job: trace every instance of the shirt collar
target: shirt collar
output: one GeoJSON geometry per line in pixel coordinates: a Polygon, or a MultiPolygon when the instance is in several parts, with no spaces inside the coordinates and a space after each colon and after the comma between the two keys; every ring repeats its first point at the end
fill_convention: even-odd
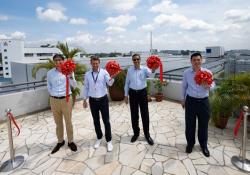
{"type": "Polygon", "coordinates": [[[96,73],[100,72],[100,68],[98,68],[98,71],[93,71],[93,69],[91,69],[91,72],[94,72],[92,73],[96,72],[96,73]]]}
{"type": "Polygon", "coordinates": [[[142,70],[141,69],[141,64],[139,68],[140,69],[138,69],[134,66],[133,65],[134,70],[142,70]]]}

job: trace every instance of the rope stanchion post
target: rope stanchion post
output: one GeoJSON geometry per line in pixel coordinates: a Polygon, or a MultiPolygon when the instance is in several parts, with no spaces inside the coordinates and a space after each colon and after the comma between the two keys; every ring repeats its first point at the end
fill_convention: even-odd
{"type": "Polygon", "coordinates": [[[246,151],[247,135],[247,118],[249,114],[248,112],[249,108],[246,106],[244,106],[243,109],[243,117],[244,115],[243,122],[244,122],[243,125],[243,130],[242,147],[242,152],[241,156],[233,156],[231,159],[232,164],[238,168],[238,169],[248,172],[250,172],[250,162],[247,158],[246,160],[246,151]]]}
{"type": "Polygon", "coordinates": [[[6,161],[2,164],[0,168],[0,172],[6,172],[11,171],[15,169],[21,165],[24,161],[24,157],[22,156],[16,156],[15,158],[15,153],[13,145],[12,127],[11,122],[11,118],[9,116],[10,112],[11,114],[11,109],[7,109],[6,112],[7,123],[8,129],[9,149],[10,147],[10,159],[6,161]]]}

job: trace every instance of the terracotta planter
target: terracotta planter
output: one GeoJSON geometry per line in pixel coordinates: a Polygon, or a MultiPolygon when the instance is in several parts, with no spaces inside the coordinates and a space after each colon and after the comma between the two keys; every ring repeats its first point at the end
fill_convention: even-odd
{"type": "Polygon", "coordinates": [[[162,101],[164,97],[162,93],[156,93],[155,96],[157,102],[161,102],[162,101]]]}
{"type": "Polygon", "coordinates": [[[152,100],[151,95],[147,95],[148,102],[151,102],[152,100]]]}
{"type": "Polygon", "coordinates": [[[120,101],[124,100],[124,90],[117,89],[116,87],[112,86],[110,87],[109,88],[109,94],[112,101],[120,101]]]}
{"type": "Polygon", "coordinates": [[[229,118],[230,117],[222,117],[218,118],[219,119],[215,122],[215,126],[221,129],[222,129],[226,128],[229,118]]]}

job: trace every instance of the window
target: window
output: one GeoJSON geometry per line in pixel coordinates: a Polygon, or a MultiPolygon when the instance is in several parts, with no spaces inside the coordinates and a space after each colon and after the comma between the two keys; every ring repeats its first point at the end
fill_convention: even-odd
{"type": "Polygon", "coordinates": [[[7,52],[7,49],[4,49],[4,52],[7,52]]]}
{"type": "Polygon", "coordinates": [[[8,70],[8,67],[5,67],[5,70],[8,70]]]}
{"type": "Polygon", "coordinates": [[[46,56],[53,56],[53,54],[51,53],[37,53],[37,56],[41,56],[39,57],[46,56]]]}
{"type": "Polygon", "coordinates": [[[5,64],[8,64],[8,62],[5,62],[5,64]]]}
{"type": "Polygon", "coordinates": [[[212,49],[206,49],[206,53],[211,53],[212,51],[212,49]]]}
{"type": "Polygon", "coordinates": [[[5,75],[9,75],[9,73],[5,73],[5,75]]]}
{"type": "Polygon", "coordinates": [[[3,58],[8,59],[8,57],[6,56],[3,58]]]}
{"type": "Polygon", "coordinates": [[[32,53],[25,53],[24,56],[27,57],[33,57],[34,54],[32,53]]]}

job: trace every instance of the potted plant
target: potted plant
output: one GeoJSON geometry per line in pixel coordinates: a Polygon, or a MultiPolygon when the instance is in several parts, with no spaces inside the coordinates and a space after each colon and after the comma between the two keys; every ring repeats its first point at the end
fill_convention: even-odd
{"type": "Polygon", "coordinates": [[[125,69],[121,71],[115,78],[115,80],[112,86],[109,87],[109,93],[111,100],[116,101],[120,101],[124,100],[124,87],[126,78],[127,70],[128,69],[125,69]]]}
{"type": "Polygon", "coordinates": [[[147,80],[147,87],[146,88],[147,92],[147,96],[148,102],[151,102],[152,101],[151,94],[151,81],[149,80],[147,80]]]}
{"type": "Polygon", "coordinates": [[[154,86],[156,91],[155,96],[157,102],[161,102],[162,101],[164,97],[163,92],[163,87],[167,85],[167,82],[165,81],[161,82],[160,79],[156,79],[155,81],[154,79],[154,86]]]}

